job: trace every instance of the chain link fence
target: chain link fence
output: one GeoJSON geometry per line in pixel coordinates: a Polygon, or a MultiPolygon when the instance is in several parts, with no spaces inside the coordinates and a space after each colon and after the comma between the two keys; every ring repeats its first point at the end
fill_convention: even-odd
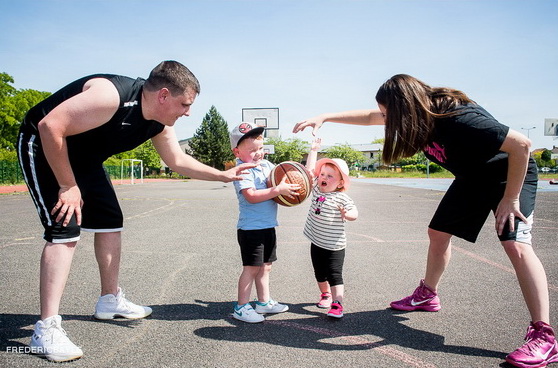
{"type": "MultiPolygon", "coordinates": [[[[24,178],[18,162],[6,161],[0,160],[0,184],[11,185],[24,183],[24,178]]],[[[132,175],[131,171],[134,170],[134,177],[138,179],[141,175],[141,170],[139,166],[133,167],[128,166],[123,168],[120,166],[104,166],[111,179],[116,180],[122,177],[130,178],[132,175]]]]}
{"type": "Polygon", "coordinates": [[[0,184],[16,184],[23,183],[24,179],[18,162],[8,161],[0,161],[0,184]]]}

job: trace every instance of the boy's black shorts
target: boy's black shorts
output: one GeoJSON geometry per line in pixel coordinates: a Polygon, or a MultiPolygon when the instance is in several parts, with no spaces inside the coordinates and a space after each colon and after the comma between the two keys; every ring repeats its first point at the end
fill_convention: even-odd
{"type": "Polygon", "coordinates": [[[276,249],[277,245],[275,228],[267,228],[269,229],[253,230],[246,230],[238,229],[237,234],[238,242],[240,246],[243,266],[261,266],[267,263],[271,263],[277,260],[276,253],[276,249]]]}

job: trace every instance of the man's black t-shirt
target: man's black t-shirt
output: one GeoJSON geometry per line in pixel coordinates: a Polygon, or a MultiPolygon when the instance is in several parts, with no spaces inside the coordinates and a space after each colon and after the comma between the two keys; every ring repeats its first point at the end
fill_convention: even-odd
{"type": "Polygon", "coordinates": [[[68,151],[71,163],[74,168],[100,164],[114,154],[130,150],[163,131],[164,125],[152,120],[143,119],[141,108],[141,102],[142,90],[145,80],[141,78],[134,79],[123,76],[108,74],[95,74],[77,80],[64,87],[32,108],[27,114],[20,129],[22,133],[37,135],[36,143],[40,145],[40,138],[36,125],[53,109],[66,100],[82,92],[85,83],[94,78],[105,78],[112,82],[117,89],[120,96],[120,102],[118,110],[109,121],[94,129],[75,135],[67,137],[68,151]]]}

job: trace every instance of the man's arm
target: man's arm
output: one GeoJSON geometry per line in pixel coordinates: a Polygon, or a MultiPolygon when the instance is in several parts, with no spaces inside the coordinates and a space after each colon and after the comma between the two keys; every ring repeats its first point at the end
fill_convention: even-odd
{"type": "Polygon", "coordinates": [[[188,176],[192,178],[211,181],[216,181],[229,182],[235,180],[241,180],[240,174],[245,170],[257,166],[254,164],[243,164],[226,171],[221,171],[204,164],[182,151],[180,147],[173,127],[166,126],[163,131],[156,136],[152,138],[153,145],[165,163],[174,171],[182,175],[188,176]]]}

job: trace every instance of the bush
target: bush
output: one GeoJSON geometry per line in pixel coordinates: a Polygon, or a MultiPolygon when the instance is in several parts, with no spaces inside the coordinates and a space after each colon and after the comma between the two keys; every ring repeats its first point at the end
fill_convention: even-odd
{"type": "MultiPolygon", "coordinates": [[[[411,164],[409,165],[405,165],[401,166],[402,171],[405,172],[411,172],[416,171],[426,173],[427,171],[427,165],[425,164],[411,164]]],[[[441,172],[445,170],[439,165],[435,163],[430,163],[428,170],[431,173],[441,172]]]]}

